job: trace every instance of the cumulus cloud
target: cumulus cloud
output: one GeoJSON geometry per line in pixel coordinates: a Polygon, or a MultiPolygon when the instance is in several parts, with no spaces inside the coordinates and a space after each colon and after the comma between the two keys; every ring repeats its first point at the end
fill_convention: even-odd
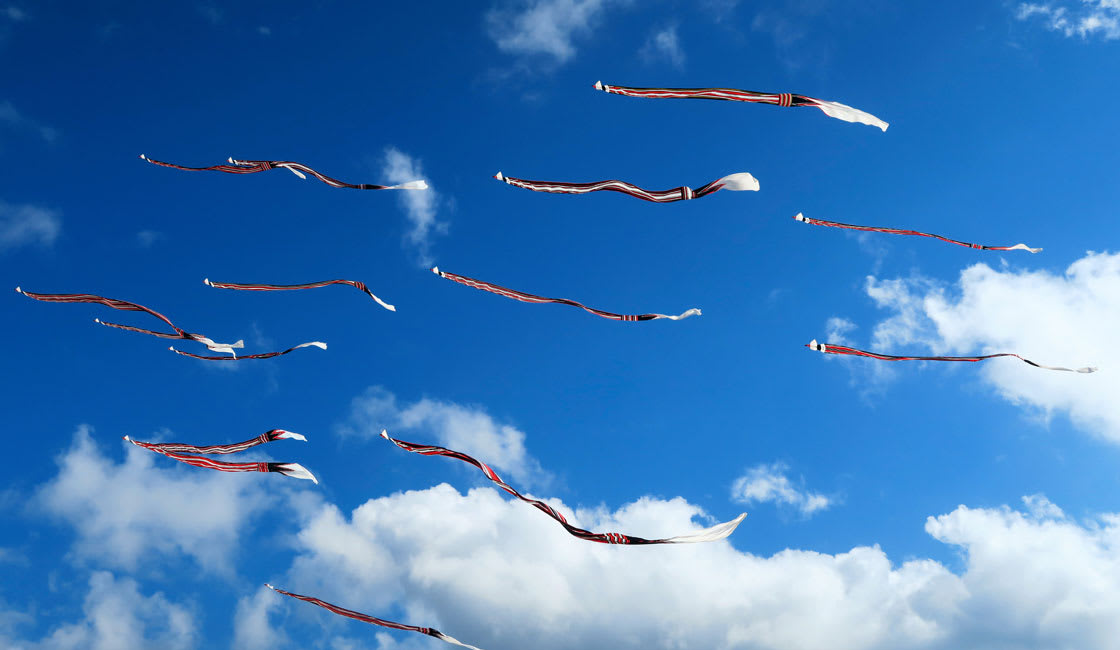
{"type": "Polygon", "coordinates": [[[777,462],[770,464],[762,464],[751,468],[733,483],[731,494],[734,501],[746,504],[773,502],[780,505],[793,507],[806,517],[828,508],[832,505],[832,500],[827,496],[796,486],[786,475],[790,468],[784,463],[777,462]]]}
{"type": "Polygon", "coordinates": [[[436,219],[441,196],[432,187],[432,183],[423,173],[420,161],[390,146],[386,149],[383,162],[383,174],[390,184],[400,184],[423,179],[428,185],[428,190],[403,190],[399,192],[399,200],[413,228],[406,235],[406,242],[415,249],[420,266],[431,266],[432,262],[430,251],[432,234],[446,232],[447,224],[436,219]]]}
{"type": "Polygon", "coordinates": [[[1102,372],[1090,376],[1037,370],[1013,360],[988,361],[975,371],[1005,399],[1047,417],[1055,412],[1066,413],[1079,428],[1120,443],[1120,402],[1115,399],[1114,385],[1106,373],[1120,371],[1120,349],[1107,343],[1114,337],[1114,324],[1120,321],[1120,254],[1089,253],[1058,274],[1043,270],[994,269],[982,263],[964,269],[952,287],[922,277],[881,280],[869,276],[865,290],[879,306],[893,313],[873,328],[873,349],[891,353],[912,353],[927,349],[934,355],[967,355],[1014,351],[1041,364],[1071,367],[1098,366],[1102,372]]]}
{"type": "Polygon", "coordinates": [[[556,63],[564,63],[576,54],[575,41],[590,34],[601,20],[603,13],[615,6],[629,4],[629,0],[520,0],[516,2],[507,2],[504,6],[491,8],[486,15],[487,33],[499,49],[510,54],[539,56],[556,63]]]}
{"type": "Polygon", "coordinates": [[[57,129],[41,124],[19,112],[10,101],[0,102],[0,124],[4,124],[13,129],[28,131],[35,133],[48,143],[54,142],[59,134],[57,129]]]}
{"type": "Polygon", "coordinates": [[[120,464],[105,456],[92,439],[90,427],[82,426],[75,433],[71,447],[58,458],[59,473],[37,491],[34,503],[45,513],[72,525],[78,537],[70,553],[74,559],[130,569],[184,553],[205,569],[226,572],[242,534],[255,516],[271,505],[274,499],[254,475],[223,473],[184,468],[156,468],[173,462],[127,443],[127,458],[120,464]]]}
{"type": "Polygon", "coordinates": [[[683,68],[685,60],[685,55],[680,45],[676,25],[671,25],[650,35],[640,52],[643,58],[648,62],[663,60],[668,62],[678,69],[683,68]]]}
{"type": "Polygon", "coordinates": [[[271,650],[288,646],[289,641],[285,633],[271,624],[270,616],[282,606],[280,598],[267,587],[261,586],[253,595],[240,598],[237,604],[234,617],[234,639],[232,647],[244,650],[271,650]]]}
{"type": "MultiPolygon", "coordinates": [[[[352,400],[350,418],[338,430],[344,435],[354,435],[368,438],[378,435],[382,429],[388,429],[393,437],[404,438],[396,433],[418,433],[428,436],[434,436],[439,445],[465,453],[484,462],[523,485],[539,485],[548,481],[548,476],[536,459],[529,455],[524,445],[525,434],[514,426],[498,422],[481,407],[467,406],[424,398],[411,404],[399,405],[394,394],[380,387],[372,387],[352,400]]],[[[411,441],[425,443],[433,441],[420,439],[411,441]]]]}
{"type": "Polygon", "coordinates": [[[1065,37],[1079,37],[1084,40],[1096,36],[1109,40],[1120,39],[1120,3],[1116,0],[1081,0],[1077,1],[1036,3],[1019,3],[1015,16],[1020,20],[1041,20],[1048,29],[1062,33],[1065,37]]]}
{"type": "Polygon", "coordinates": [[[27,245],[36,245],[47,247],[53,245],[61,229],[61,221],[57,212],[37,206],[26,204],[16,205],[0,201],[0,252],[27,245]]]}
{"type": "MultiPolygon", "coordinates": [[[[878,546],[861,546],[836,554],[790,549],[765,557],[737,550],[727,541],[692,546],[624,548],[575,541],[526,504],[502,498],[494,488],[479,488],[463,494],[446,485],[369,500],[348,515],[329,504],[307,518],[297,536],[298,555],[287,576],[292,589],[378,616],[400,612],[400,619],[432,625],[468,643],[492,650],[532,647],[544,650],[575,647],[682,648],[893,650],[900,647],[934,650],[987,647],[1021,650],[1063,648],[1108,650],[1120,636],[1120,515],[1104,515],[1082,524],[1069,519],[1041,496],[1026,498],[1026,512],[1006,508],[972,509],[963,506],[927,521],[926,532],[961,553],[963,569],[959,576],[937,561],[921,557],[894,564],[878,546]]],[[[549,502],[584,527],[653,536],[681,533],[702,527],[700,508],[681,499],[641,499],[615,510],[570,510],[557,500],[549,502]]],[[[313,620],[332,626],[328,615],[313,620]]],[[[309,623],[289,620],[290,627],[309,623]]]]}

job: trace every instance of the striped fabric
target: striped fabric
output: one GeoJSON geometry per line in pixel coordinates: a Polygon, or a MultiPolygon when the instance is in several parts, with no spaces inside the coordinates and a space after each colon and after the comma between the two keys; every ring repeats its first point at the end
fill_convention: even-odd
{"type": "Polygon", "coordinates": [[[384,429],[380,435],[405,451],[427,456],[444,456],[457,459],[477,467],[493,482],[510,495],[529,504],[561,524],[568,533],[583,540],[607,544],[636,545],[671,544],[709,542],[725,538],[730,535],[745,517],[745,513],[730,521],[691,534],[659,539],[649,539],[616,533],[595,533],[569,524],[563,515],[542,501],[525,497],[506,483],[486,464],[463,453],[437,446],[428,446],[392,439],[384,429]]]}
{"type": "Polygon", "coordinates": [[[631,322],[661,319],[679,320],[692,316],[701,314],[701,309],[693,308],[677,315],[654,314],[656,313],[631,315],[613,313],[591,308],[572,300],[556,298],[548,298],[517,291],[486,282],[442,271],[437,267],[432,267],[432,272],[442,277],[467,286],[496,294],[519,301],[531,303],[551,303],[562,304],[577,307],[601,317],[619,321],[631,322]]]}
{"type": "Polygon", "coordinates": [[[414,626],[381,619],[358,612],[340,607],[316,598],[297,594],[280,589],[266,583],[266,587],[278,593],[319,606],[335,614],[371,624],[397,630],[410,631],[430,636],[445,642],[474,650],[481,650],[473,646],[463,643],[433,628],[414,626]]]}
{"type": "Polygon", "coordinates": [[[204,447],[177,443],[152,443],[135,440],[126,435],[123,439],[143,448],[192,466],[226,472],[269,472],[278,473],[294,478],[310,480],[317,484],[317,480],[308,470],[298,463],[257,462],[235,463],[216,461],[204,456],[190,455],[182,452],[191,452],[205,454],[224,454],[235,453],[270,441],[288,438],[306,440],[304,436],[281,430],[273,430],[250,440],[228,445],[217,445],[204,447]]]}
{"type": "Polygon", "coordinates": [[[390,186],[371,184],[352,184],[343,182],[325,175],[300,163],[289,161],[268,161],[252,160],[242,161],[228,158],[229,165],[223,164],[206,167],[188,167],[151,159],[141,153],[140,158],[156,165],[176,169],[190,171],[216,171],[234,174],[250,174],[275,169],[287,169],[300,178],[305,179],[308,174],[333,187],[367,190],[384,190],[388,189],[411,190],[424,190],[428,189],[426,182],[421,180],[390,186]]]}
{"type": "Polygon", "coordinates": [[[599,81],[594,84],[595,89],[609,93],[633,97],[656,98],[691,98],[736,101],[767,104],[786,107],[816,107],[830,117],[849,122],[866,124],[877,127],[885,132],[889,125],[875,116],[846,105],[836,102],[821,100],[799,94],[787,93],[764,93],[728,88],[645,88],[610,86],[599,81]]]}
{"type": "Polygon", "coordinates": [[[313,346],[325,350],[327,349],[327,344],[323,342],[315,341],[301,344],[300,344],[285,350],[258,354],[246,355],[231,357],[202,356],[176,349],[172,345],[169,349],[177,354],[202,360],[219,361],[238,361],[250,359],[265,359],[288,354],[298,349],[313,346]]]}
{"type": "Polygon", "coordinates": [[[760,186],[758,181],[749,173],[738,173],[723,177],[694,190],[686,186],[660,191],[646,190],[626,182],[617,180],[608,180],[589,183],[575,183],[548,181],[535,181],[505,176],[499,172],[493,177],[513,186],[540,192],[572,194],[584,194],[597,191],[615,191],[647,201],[661,203],[667,203],[700,198],[723,189],[734,191],[758,191],[760,186]]]}
{"type": "Polygon", "coordinates": [[[1097,367],[1085,367],[1075,369],[1042,365],[1013,353],[1000,353],[977,356],[899,356],[870,352],[839,345],[818,343],[814,338],[806,347],[823,353],[866,357],[879,360],[890,361],[939,361],[962,362],[977,362],[1002,357],[1013,357],[1037,368],[1060,371],[1083,373],[1092,373],[1098,371],[1097,367]]]}
{"type": "Polygon", "coordinates": [[[939,235],[912,230],[863,226],[816,219],[805,217],[801,212],[791,218],[807,224],[870,232],[905,235],[919,236],[937,239],[942,241],[973,249],[999,251],[1025,250],[1033,254],[1042,251],[1042,248],[1033,248],[1021,243],[1011,246],[988,246],[951,239],[939,235]]]}
{"type": "Polygon", "coordinates": [[[215,288],[239,290],[260,291],[273,291],[296,290],[318,288],[336,284],[345,284],[358,289],[370,296],[373,300],[386,309],[395,312],[395,306],[386,303],[372,293],[364,283],[357,281],[341,279],[329,280],[293,285],[249,284],[242,284],[213,282],[208,279],[204,279],[204,284],[215,288]]]}

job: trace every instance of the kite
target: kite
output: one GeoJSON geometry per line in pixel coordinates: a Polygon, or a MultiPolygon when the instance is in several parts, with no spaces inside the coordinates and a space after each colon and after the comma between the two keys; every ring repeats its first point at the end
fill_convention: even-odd
{"type": "Polygon", "coordinates": [[[189,455],[182,452],[189,452],[205,454],[227,454],[239,452],[258,445],[277,440],[286,439],[307,440],[303,435],[279,429],[274,429],[247,441],[225,445],[197,446],[179,443],[152,443],[135,440],[126,435],[123,439],[143,448],[166,456],[189,465],[226,472],[276,472],[293,478],[310,480],[317,484],[317,480],[308,470],[298,463],[257,462],[241,463],[232,463],[216,461],[202,456],[189,455]]]}
{"type": "Polygon", "coordinates": [[[359,281],[339,279],[321,281],[303,284],[291,285],[243,284],[213,282],[208,279],[204,279],[204,284],[215,288],[241,290],[260,291],[276,291],[309,289],[323,287],[334,284],[344,284],[357,288],[368,295],[381,306],[390,311],[396,311],[395,307],[383,301],[371,292],[365,284],[359,281]]]}
{"type": "Polygon", "coordinates": [[[692,98],[737,101],[768,104],[786,107],[817,107],[828,116],[848,122],[860,123],[878,127],[885,132],[889,125],[875,116],[846,105],[836,102],[821,100],[794,93],[764,93],[726,88],[640,88],[616,86],[610,86],[598,80],[593,87],[604,92],[634,97],[661,98],[692,98]]]}
{"type": "Polygon", "coordinates": [[[758,191],[760,187],[759,182],[749,173],[738,173],[729,175],[709,183],[695,190],[685,186],[662,191],[650,191],[619,180],[608,180],[590,183],[578,183],[535,181],[509,177],[499,172],[493,177],[514,186],[540,192],[575,194],[583,194],[596,191],[614,191],[626,194],[643,200],[660,203],[667,203],[698,198],[708,195],[723,189],[734,191],[758,191]]]}
{"type": "Polygon", "coordinates": [[[190,171],[217,171],[235,174],[251,174],[278,168],[286,169],[302,179],[306,179],[306,174],[310,174],[331,187],[367,190],[427,190],[429,185],[423,180],[412,181],[401,184],[389,186],[372,184],[352,184],[343,182],[327,176],[300,163],[288,161],[242,161],[228,158],[229,165],[222,164],[206,167],[188,167],[151,159],[141,153],[140,158],[156,165],[176,169],[190,171]]]}
{"type": "Polygon", "coordinates": [[[859,356],[888,361],[940,361],[963,362],[975,362],[1002,357],[1011,357],[1016,358],[1032,366],[1043,369],[1081,373],[1092,373],[1098,371],[1097,367],[1085,367],[1075,369],[1042,365],[1013,353],[1001,353],[969,357],[951,356],[899,356],[876,353],[838,345],[818,343],[814,338],[806,347],[825,353],[843,355],[859,356]]]}
{"type": "Polygon", "coordinates": [[[607,544],[618,544],[641,545],[694,543],[715,541],[728,537],[745,518],[745,512],[734,519],[692,534],[652,540],[618,533],[595,533],[569,524],[564,516],[543,502],[523,496],[502,480],[488,465],[465,454],[438,446],[427,446],[398,440],[390,437],[384,429],[379,435],[405,451],[427,456],[445,456],[457,459],[475,466],[483,472],[487,478],[511,495],[533,506],[561,524],[569,534],[583,540],[607,544]]]}
{"type": "Polygon", "coordinates": [[[340,607],[316,598],[292,593],[275,587],[266,582],[265,586],[278,593],[319,606],[335,614],[371,624],[393,629],[416,632],[430,636],[445,642],[474,650],[481,650],[478,648],[461,642],[433,628],[414,626],[381,619],[340,607]]]}
{"type": "Polygon", "coordinates": [[[504,296],[519,301],[531,303],[552,303],[563,304],[578,307],[598,316],[619,321],[631,322],[661,319],[679,320],[701,314],[701,310],[697,308],[692,308],[678,315],[669,315],[652,313],[635,315],[613,313],[592,308],[572,300],[556,298],[548,298],[517,291],[486,282],[442,271],[433,266],[432,272],[442,277],[467,286],[504,296]]]}
{"type": "Polygon", "coordinates": [[[1006,251],[1017,250],[1025,250],[1033,254],[1042,251],[1042,248],[1033,248],[1021,243],[1011,246],[989,246],[956,240],[934,234],[911,230],[864,226],[821,220],[805,217],[801,212],[791,218],[812,225],[816,225],[861,231],[928,237],[965,247],[982,250],[1006,251]]]}
{"type": "Polygon", "coordinates": [[[160,313],[136,303],[89,294],[45,294],[26,292],[17,286],[16,291],[30,298],[44,302],[100,304],[114,309],[126,311],[139,311],[151,315],[167,324],[175,333],[167,333],[94,319],[99,324],[128,331],[137,332],[168,339],[180,339],[199,342],[214,352],[225,352],[235,356],[234,349],[244,348],[243,340],[230,344],[217,343],[207,337],[198,334],[186,332],[172,323],[169,318],[160,313]]]}
{"type": "Polygon", "coordinates": [[[249,359],[265,359],[288,354],[298,349],[309,347],[315,347],[325,350],[327,349],[327,344],[319,341],[314,341],[297,345],[286,350],[257,354],[228,357],[204,356],[191,353],[179,350],[172,346],[168,348],[177,354],[198,359],[214,361],[237,361],[249,359]]]}

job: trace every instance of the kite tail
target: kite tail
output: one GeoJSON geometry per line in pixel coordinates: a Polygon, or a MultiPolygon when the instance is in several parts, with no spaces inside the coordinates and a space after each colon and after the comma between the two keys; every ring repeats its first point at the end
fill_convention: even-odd
{"type": "Polygon", "coordinates": [[[905,356],[891,355],[857,349],[845,346],[821,343],[813,339],[806,347],[823,353],[864,357],[886,361],[936,361],[959,362],[978,362],[1001,357],[1012,357],[1020,360],[1034,367],[1050,370],[1080,373],[1086,374],[1096,372],[1098,367],[1086,367],[1074,369],[1064,367],[1048,366],[1040,364],[1014,353],[999,353],[975,356],[905,356]]]}
{"type": "Polygon", "coordinates": [[[791,217],[795,220],[808,224],[867,232],[874,232],[892,234],[918,236],[936,239],[964,247],[981,250],[1003,251],[1018,250],[1025,250],[1033,254],[1042,251],[1042,248],[1033,248],[1021,243],[1011,246],[989,246],[952,239],[939,235],[912,230],[858,225],[816,219],[805,217],[801,212],[791,217]]]}
{"type": "Polygon", "coordinates": [[[345,284],[356,288],[364,292],[385,309],[392,311],[397,311],[394,306],[385,302],[372,293],[366,285],[360,281],[340,279],[320,281],[308,283],[292,285],[248,284],[211,282],[208,278],[203,281],[208,286],[224,289],[259,291],[299,290],[324,287],[334,284],[345,284]]]}
{"type": "Polygon", "coordinates": [[[168,349],[178,354],[198,359],[216,361],[236,361],[250,359],[265,359],[288,354],[298,349],[311,346],[326,350],[328,345],[324,342],[314,341],[294,346],[282,351],[264,353],[260,354],[245,355],[238,357],[225,357],[203,356],[179,350],[172,346],[168,349]]]}
{"type": "Polygon", "coordinates": [[[647,201],[659,203],[668,203],[699,198],[723,189],[735,191],[756,191],[760,188],[758,182],[750,173],[740,173],[729,175],[705,185],[697,190],[684,186],[661,191],[643,189],[630,183],[618,180],[607,180],[588,183],[577,183],[550,181],[539,181],[508,177],[499,171],[493,177],[512,186],[539,192],[571,194],[583,194],[599,191],[614,191],[647,201]]]}

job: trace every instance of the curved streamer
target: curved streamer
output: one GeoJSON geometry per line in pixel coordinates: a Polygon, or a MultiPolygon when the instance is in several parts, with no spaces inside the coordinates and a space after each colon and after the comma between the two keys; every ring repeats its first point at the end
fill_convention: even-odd
{"type": "MultiPolygon", "coordinates": [[[[202,456],[197,456],[180,453],[173,448],[181,448],[185,451],[195,451],[201,453],[233,453],[242,449],[234,449],[230,451],[202,451],[217,448],[222,449],[235,447],[242,445],[246,448],[260,444],[260,437],[233,445],[206,447],[197,447],[175,443],[158,444],[134,440],[126,435],[123,439],[133,444],[192,466],[226,472],[250,472],[279,473],[293,478],[309,480],[317,484],[317,479],[304,467],[297,463],[258,462],[240,463],[233,463],[218,461],[202,456]]],[[[274,432],[267,432],[265,436],[274,432]]]]}
{"type": "Polygon", "coordinates": [[[172,345],[169,349],[174,352],[181,355],[198,359],[214,361],[239,361],[249,359],[265,359],[288,354],[298,349],[311,346],[326,350],[328,345],[324,342],[315,341],[301,344],[300,344],[285,350],[258,354],[244,355],[237,357],[224,357],[206,356],[198,355],[176,349],[172,345]]]}
{"type": "Polygon", "coordinates": [[[828,116],[848,122],[865,124],[877,127],[885,132],[889,125],[873,115],[838,102],[822,100],[794,93],[766,93],[726,88],[645,88],[612,86],[596,81],[594,88],[609,93],[633,97],[658,98],[692,98],[749,102],[775,105],[785,107],[816,107],[828,116]]]}
{"type": "Polygon", "coordinates": [[[415,632],[433,637],[445,642],[474,650],[481,650],[478,648],[461,642],[433,628],[415,626],[399,623],[378,618],[343,608],[313,597],[301,595],[283,590],[266,583],[265,586],[278,593],[319,606],[335,614],[367,623],[392,629],[415,632]]]}
{"type": "Polygon", "coordinates": [[[623,193],[643,200],[660,203],[666,203],[700,198],[723,189],[734,191],[757,191],[760,187],[759,182],[749,173],[738,173],[729,175],[711,182],[695,190],[685,186],[662,191],[646,190],[626,182],[617,180],[610,180],[588,183],[576,183],[545,181],[535,181],[509,177],[499,172],[493,177],[513,186],[540,192],[574,194],[582,194],[598,191],[613,191],[623,193]]]}
{"type": "Polygon", "coordinates": [[[422,180],[408,182],[403,184],[389,186],[372,184],[353,184],[344,182],[325,175],[303,164],[290,161],[236,160],[230,157],[227,164],[222,164],[205,167],[190,167],[154,160],[141,153],[140,158],[156,165],[176,169],[188,171],[216,171],[235,174],[247,174],[256,173],[273,169],[287,169],[300,178],[305,179],[308,173],[331,187],[367,190],[424,190],[428,189],[426,182],[422,180]]]}
{"type": "Polygon", "coordinates": [[[526,502],[560,523],[568,533],[577,538],[598,543],[640,545],[693,543],[714,541],[725,538],[730,535],[745,517],[745,512],[732,520],[691,534],[659,539],[649,539],[616,533],[595,533],[569,524],[563,515],[542,501],[525,497],[506,483],[486,464],[465,454],[442,447],[422,445],[398,440],[389,436],[385,429],[379,435],[405,451],[427,456],[444,456],[457,459],[477,467],[493,482],[506,492],[522,501],[526,502]]]}
{"type": "Polygon", "coordinates": [[[814,339],[805,347],[824,353],[842,355],[860,356],[887,361],[934,361],[975,362],[1002,357],[1011,357],[1016,358],[1032,366],[1043,369],[1081,373],[1092,373],[1098,371],[1097,367],[1068,368],[1042,365],[1014,353],[1000,353],[976,356],[902,356],[890,355],[866,351],[839,345],[819,343],[814,339]]]}
{"type": "Polygon", "coordinates": [[[235,453],[276,440],[289,439],[306,441],[306,437],[300,434],[280,429],[272,429],[250,440],[224,445],[199,446],[181,443],[153,443],[136,441],[127,436],[123,438],[144,448],[161,453],[167,452],[182,453],[217,454],[228,454],[235,453]]]}
{"type": "Polygon", "coordinates": [[[212,287],[226,289],[258,291],[272,291],[295,290],[318,288],[336,284],[345,284],[361,290],[368,295],[381,306],[390,311],[396,311],[395,307],[383,301],[371,292],[365,284],[359,281],[340,279],[329,280],[293,285],[249,284],[242,284],[213,282],[208,279],[204,279],[204,284],[212,287]]]}
{"type": "Polygon", "coordinates": [[[652,313],[633,315],[618,314],[591,308],[573,300],[557,298],[547,298],[510,289],[501,286],[439,270],[438,267],[432,267],[432,272],[442,277],[467,286],[496,294],[519,301],[531,303],[551,303],[562,304],[577,307],[596,315],[613,320],[631,322],[654,320],[660,319],[679,320],[703,313],[697,308],[691,308],[678,315],[669,315],[652,313]]]}
{"type": "Polygon", "coordinates": [[[911,230],[856,225],[810,218],[799,213],[791,218],[807,224],[870,232],[928,237],[965,247],[981,250],[1006,251],[1017,250],[1025,250],[1033,254],[1042,251],[1042,248],[1033,248],[1021,243],[1011,246],[990,246],[961,241],[934,234],[911,230]]]}

